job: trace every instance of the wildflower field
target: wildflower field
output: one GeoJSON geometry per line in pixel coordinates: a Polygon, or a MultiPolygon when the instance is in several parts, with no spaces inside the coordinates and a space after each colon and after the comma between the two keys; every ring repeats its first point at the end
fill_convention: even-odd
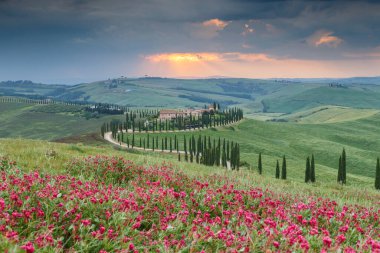
{"type": "Polygon", "coordinates": [[[0,159],[0,251],[21,252],[193,252],[380,252],[380,228],[379,221],[380,211],[376,206],[366,207],[355,205],[339,205],[334,201],[314,196],[305,197],[297,194],[277,193],[268,190],[252,187],[248,188],[242,187],[237,180],[219,175],[193,177],[174,169],[168,163],[155,166],[141,166],[123,158],[96,156],[91,156],[84,159],[72,160],[66,167],[66,173],[52,175],[38,171],[24,172],[15,163],[5,159],[0,159]]]}

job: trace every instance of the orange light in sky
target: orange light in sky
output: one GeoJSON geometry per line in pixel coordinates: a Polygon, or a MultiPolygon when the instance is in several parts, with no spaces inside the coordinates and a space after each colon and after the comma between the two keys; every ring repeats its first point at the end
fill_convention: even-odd
{"type": "Polygon", "coordinates": [[[155,62],[167,61],[170,62],[198,62],[215,61],[219,60],[219,56],[217,54],[213,53],[169,53],[165,54],[157,54],[145,57],[150,61],[155,62]]]}
{"type": "Polygon", "coordinates": [[[164,53],[145,56],[140,68],[139,74],[143,75],[147,74],[155,76],[178,77],[199,77],[222,76],[234,77],[257,78],[294,78],[327,77],[366,76],[373,76],[377,75],[380,68],[380,58],[375,58],[363,60],[359,59],[333,60],[314,60],[283,58],[275,58],[263,53],[259,54],[234,52],[214,53],[216,52],[206,52],[192,53],[187,52],[183,53],[164,53]]]}

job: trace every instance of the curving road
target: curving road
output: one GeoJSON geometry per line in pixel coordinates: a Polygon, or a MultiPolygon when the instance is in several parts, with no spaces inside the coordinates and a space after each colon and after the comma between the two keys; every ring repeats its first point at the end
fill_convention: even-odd
{"type": "MultiPolygon", "coordinates": [[[[168,150],[155,149],[155,150],[148,148],[136,147],[136,146],[132,148],[127,146],[127,144],[119,142],[118,142],[112,138],[112,132],[106,132],[104,135],[104,140],[108,141],[114,145],[127,149],[132,149],[146,151],[154,152],[169,153],[175,154],[178,153],[184,154],[186,152],[182,151],[178,151],[174,150],[171,152],[168,150]]],[[[135,132],[135,134],[154,133],[167,133],[180,132],[199,131],[206,130],[201,128],[202,129],[197,128],[199,129],[182,130],[178,130],[162,131],[163,132],[155,131],[156,132],[150,131],[135,132]]],[[[240,121],[227,125],[221,126],[218,127],[224,127],[234,125],[238,123],[240,123],[240,121]]],[[[230,163],[231,162],[227,161],[227,169],[230,169],[230,163]]],[[[131,128],[130,130],[129,128],[128,133],[132,133],[132,132],[131,128]]],[[[124,129],[123,132],[127,132],[124,129]]]]}

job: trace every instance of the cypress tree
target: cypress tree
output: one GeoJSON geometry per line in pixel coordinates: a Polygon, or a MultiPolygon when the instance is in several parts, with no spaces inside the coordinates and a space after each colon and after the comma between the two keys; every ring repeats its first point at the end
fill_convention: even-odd
{"type": "Polygon", "coordinates": [[[135,137],[133,133],[132,138],[132,148],[134,148],[135,144],[135,137]]]}
{"type": "Polygon", "coordinates": [[[283,159],[281,174],[281,179],[286,180],[287,176],[286,160],[285,156],[284,154],[283,159]]]}
{"type": "Polygon", "coordinates": [[[311,162],[310,173],[310,180],[313,184],[316,180],[315,173],[315,164],[314,155],[312,154],[311,162]]]}
{"type": "Polygon", "coordinates": [[[186,163],[188,161],[187,146],[186,138],[184,135],[184,145],[185,159],[186,163]]]}
{"type": "Polygon", "coordinates": [[[311,181],[311,172],[310,163],[310,159],[311,158],[307,157],[306,162],[305,177],[305,183],[309,183],[307,182],[311,181]]]}
{"type": "Polygon", "coordinates": [[[258,164],[258,171],[261,176],[262,173],[262,160],[261,153],[259,153],[258,164]]]}
{"type": "Polygon", "coordinates": [[[346,184],[346,154],[345,149],[343,149],[342,154],[342,184],[346,184]]]}
{"type": "Polygon", "coordinates": [[[222,166],[227,168],[226,153],[225,149],[224,151],[223,149],[222,158],[222,166]]]}
{"type": "Polygon", "coordinates": [[[377,160],[376,172],[375,179],[375,189],[380,190],[380,161],[378,157],[377,160]]]}
{"type": "Polygon", "coordinates": [[[238,171],[239,171],[240,163],[240,145],[236,144],[236,166],[238,171]]]}
{"type": "Polygon", "coordinates": [[[178,161],[181,161],[181,155],[178,151],[178,161]]]}
{"type": "Polygon", "coordinates": [[[226,154],[227,154],[226,158],[228,159],[226,160],[230,160],[230,145],[228,140],[227,142],[227,146],[226,144],[227,149],[226,154]]]}
{"type": "Polygon", "coordinates": [[[170,144],[169,142],[170,149],[170,153],[172,153],[172,137],[170,137],[170,144]]]}
{"type": "Polygon", "coordinates": [[[191,137],[189,137],[189,145],[190,159],[191,164],[193,161],[193,147],[194,149],[191,137]]]}
{"type": "Polygon", "coordinates": [[[340,155],[339,159],[339,163],[338,172],[337,181],[338,183],[342,183],[342,158],[340,155]]]}
{"type": "Polygon", "coordinates": [[[277,160],[276,168],[276,172],[275,175],[276,179],[279,179],[280,177],[280,172],[279,161],[277,160]]]}
{"type": "Polygon", "coordinates": [[[152,149],[154,152],[155,148],[155,139],[153,136],[152,141],[152,149]]]}

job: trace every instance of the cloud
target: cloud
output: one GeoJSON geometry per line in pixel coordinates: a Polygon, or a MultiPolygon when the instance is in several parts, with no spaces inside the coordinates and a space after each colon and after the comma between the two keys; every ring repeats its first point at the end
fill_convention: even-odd
{"type": "Polygon", "coordinates": [[[251,33],[252,33],[256,30],[254,29],[253,29],[250,25],[246,23],[245,25],[244,23],[243,32],[241,34],[244,36],[246,36],[251,33]]]}
{"type": "Polygon", "coordinates": [[[162,54],[156,54],[143,57],[145,58],[145,59],[150,61],[151,62],[203,62],[216,61],[220,60],[220,58],[218,54],[214,53],[164,53],[162,54]]]}
{"type": "Polygon", "coordinates": [[[192,34],[196,37],[204,39],[210,39],[218,36],[220,32],[224,30],[231,22],[232,21],[226,21],[216,18],[212,19],[206,20],[202,22],[193,23],[193,29],[192,34]]]}
{"type": "Polygon", "coordinates": [[[333,32],[330,31],[320,30],[316,32],[310,37],[309,36],[308,43],[311,44],[311,45],[316,47],[323,46],[333,47],[335,48],[339,46],[343,41],[342,39],[336,36],[333,36],[333,32]]]}
{"type": "Polygon", "coordinates": [[[348,58],[359,59],[380,59],[380,46],[378,46],[374,48],[369,50],[362,50],[351,52],[345,52],[343,55],[348,58]]]}
{"type": "Polygon", "coordinates": [[[316,77],[320,78],[327,77],[370,76],[378,75],[380,66],[380,59],[375,59],[367,60],[367,64],[363,64],[363,61],[357,61],[356,59],[346,60],[309,60],[293,58],[275,58],[263,53],[255,54],[251,53],[229,52],[218,53],[212,52],[202,52],[198,53],[169,53],[152,55],[145,57],[141,65],[140,74],[147,74],[152,76],[179,77],[198,77],[221,76],[237,77],[256,78],[309,78],[316,77]]]}
{"type": "Polygon", "coordinates": [[[185,53],[170,53],[156,54],[145,56],[143,58],[153,63],[163,62],[176,63],[187,62],[191,63],[210,62],[248,62],[265,61],[269,61],[274,60],[269,56],[262,53],[257,54],[253,53],[228,52],[221,53],[209,52],[205,52],[191,53],[187,52],[185,53]]]}
{"type": "Polygon", "coordinates": [[[223,30],[224,28],[228,26],[231,21],[224,21],[216,18],[214,19],[207,20],[201,23],[205,27],[210,27],[215,29],[219,31],[223,30]]]}

